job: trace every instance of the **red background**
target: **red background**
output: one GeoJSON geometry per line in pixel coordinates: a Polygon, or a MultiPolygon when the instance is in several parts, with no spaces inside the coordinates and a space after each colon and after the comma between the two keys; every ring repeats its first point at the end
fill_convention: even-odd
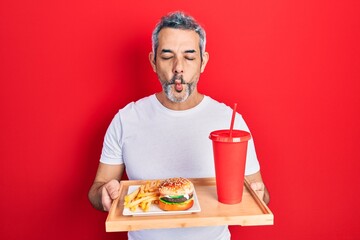
{"type": "Polygon", "coordinates": [[[0,159],[0,239],[125,239],[125,233],[106,233],[104,227],[106,214],[93,210],[87,199],[87,193],[96,171],[105,131],[114,114],[127,103],[159,90],[159,85],[148,61],[151,31],[161,15],[179,9],[194,15],[207,30],[210,61],[200,81],[199,90],[230,105],[238,101],[238,107],[252,131],[265,180],[271,193],[270,207],[275,214],[275,225],[258,227],[231,227],[233,239],[359,239],[359,192],[360,152],[359,148],[360,124],[360,2],[356,0],[332,1],[264,1],[176,1],[84,1],[61,1],[3,0],[0,4],[0,79],[0,108],[1,112],[0,159]]]}

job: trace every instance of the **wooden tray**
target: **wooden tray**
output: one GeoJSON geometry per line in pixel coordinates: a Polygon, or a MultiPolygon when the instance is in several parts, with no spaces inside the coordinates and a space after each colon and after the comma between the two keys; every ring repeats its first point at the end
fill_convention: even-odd
{"type": "Polygon", "coordinates": [[[114,200],[108,215],[106,222],[106,232],[131,231],[145,229],[170,228],[177,228],[203,226],[230,225],[252,226],[261,225],[273,225],[274,221],[274,217],[272,213],[265,203],[259,199],[255,192],[250,187],[249,182],[245,179],[242,202],[238,204],[228,205],[218,202],[216,191],[216,183],[214,178],[199,178],[195,179],[189,179],[194,183],[195,189],[202,212],[187,214],[172,215],[140,216],[123,216],[124,202],[124,197],[128,191],[128,187],[132,185],[139,185],[145,182],[139,180],[121,181],[120,186],[120,195],[118,199],[114,200]]]}

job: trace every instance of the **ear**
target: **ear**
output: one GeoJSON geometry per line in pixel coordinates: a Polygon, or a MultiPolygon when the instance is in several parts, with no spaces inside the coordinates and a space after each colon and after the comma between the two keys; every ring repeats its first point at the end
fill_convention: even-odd
{"type": "Polygon", "coordinates": [[[156,72],[156,65],[154,57],[155,57],[154,53],[152,52],[151,52],[149,54],[149,60],[154,72],[156,72]]]}
{"type": "Polygon", "coordinates": [[[203,73],[207,64],[208,60],[209,60],[209,56],[208,52],[204,52],[203,55],[203,59],[201,65],[201,73],[203,73]]]}

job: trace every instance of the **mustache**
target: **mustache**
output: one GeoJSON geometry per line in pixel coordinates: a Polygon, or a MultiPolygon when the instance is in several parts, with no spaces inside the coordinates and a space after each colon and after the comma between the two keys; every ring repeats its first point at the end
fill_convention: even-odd
{"type": "Polygon", "coordinates": [[[176,80],[180,80],[181,82],[179,83],[184,84],[185,84],[185,82],[182,75],[174,75],[171,79],[169,83],[169,85],[174,84],[175,84],[175,82],[176,80]]]}

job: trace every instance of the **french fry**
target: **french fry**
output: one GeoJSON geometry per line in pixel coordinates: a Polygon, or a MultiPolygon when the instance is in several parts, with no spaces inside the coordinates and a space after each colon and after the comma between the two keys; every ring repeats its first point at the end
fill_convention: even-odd
{"type": "Polygon", "coordinates": [[[145,200],[142,203],[141,201],[141,206],[139,203],[140,208],[144,211],[148,211],[150,207],[150,206],[154,201],[158,199],[158,197],[156,196],[151,196],[149,199],[145,200]]]}
{"type": "Polygon", "coordinates": [[[137,195],[141,198],[142,197],[150,196],[154,196],[159,195],[155,192],[145,192],[144,193],[140,193],[137,195]]]}
{"type": "Polygon", "coordinates": [[[140,185],[136,190],[129,194],[124,197],[124,205],[125,207],[130,209],[130,211],[135,211],[139,208],[144,211],[148,211],[152,203],[158,204],[159,197],[159,193],[158,188],[160,184],[160,180],[156,180],[152,181],[148,181],[144,184],[140,185]]]}
{"type": "Polygon", "coordinates": [[[144,188],[144,191],[149,191],[150,187],[150,183],[151,182],[147,181],[144,188]]]}
{"type": "Polygon", "coordinates": [[[149,191],[151,192],[158,191],[158,188],[160,184],[160,180],[156,180],[158,181],[152,181],[150,184],[149,191]]]}
{"type": "Polygon", "coordinates": [[[143,206],[142,210],[143,208],[143,212],[144,210],[145,212],[149,210],[151,202],[144,202],[143,206]]]}
{"type": "Polygon", "coordinates": [[[138,194],[140,190],[140,188],[137,189],[130,194],[126,195],[124,200],[126,201],[124,202],[130,202],[134,199],[135,199],[138,194]]]}
{"type": "Polygon", "coordinates": [[[152,198],[152,196],[148,196],[146,197],[140,198],[127,204],[126,207],[131,208],[131,207],[139,205],[140,203],[151,198],[152,198]]]}

